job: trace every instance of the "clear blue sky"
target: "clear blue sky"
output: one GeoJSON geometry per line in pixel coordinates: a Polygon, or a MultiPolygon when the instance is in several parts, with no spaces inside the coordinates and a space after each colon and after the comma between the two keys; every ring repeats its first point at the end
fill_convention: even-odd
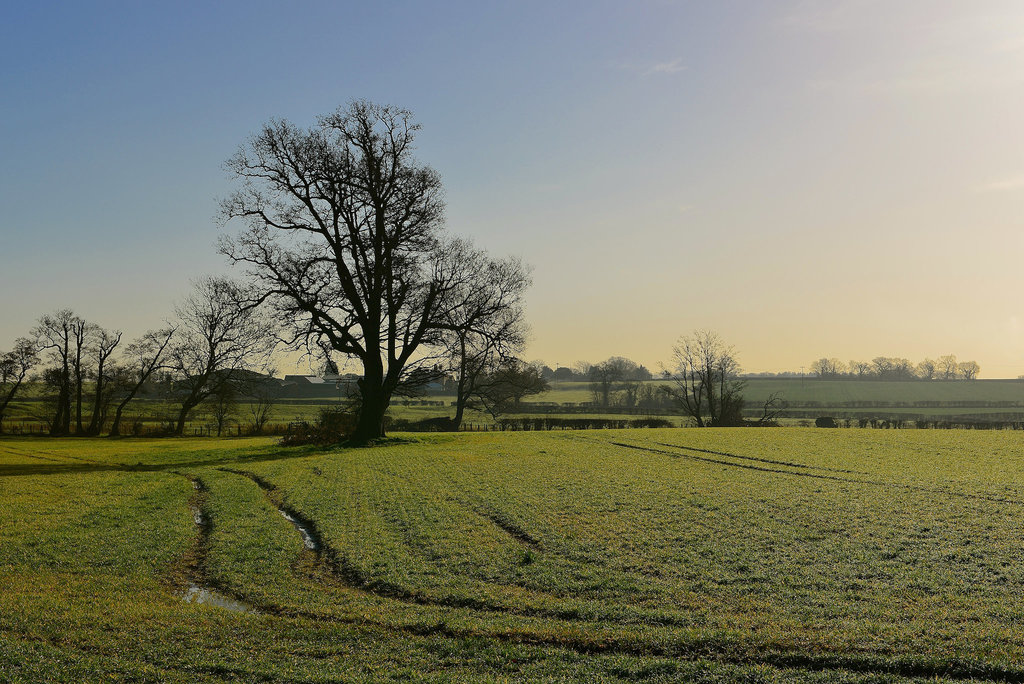
{"type": "Polygon", "coordinates": [[[409,107],[423,125],[418,155],[441,172],[447,191],[449,228],[500,254],[520,254],[537,269],[528,308],[536,334],[528,356],[565,364],[621,354],[655,366],[679,334],[711,327],[736,346],[747,370],[794,369],[818,357],[933,356],[949,353],[977,359],[988,377],[1024,374],[1024,278],[1019,267],[1024,211],[1024,138],[1019,130],[1024,96],[1024,5],[1008,1],[669,2],[126,3],[20,3],[7,6],[0,33],[0,350],[45,312],[64,307],[133,336],[162,322],[196,276],[227,269],[214,247],[216,202],[231,189],[222,165],[248,134],[272,116],[304,124],[356,97],[409,107]]]}

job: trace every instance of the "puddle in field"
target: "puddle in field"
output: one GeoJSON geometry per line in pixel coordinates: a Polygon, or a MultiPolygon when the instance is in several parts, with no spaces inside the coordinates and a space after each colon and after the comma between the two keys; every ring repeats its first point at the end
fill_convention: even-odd
{"type": "Polygon", "coordinates": [[[277,511],[296,528],[302,537],[305,547],[310,550],[315,551],[319,551],[319,546],[310,528],[285,510],[280,508],[277,511]]]}
{"type": "Polygon", "coordinates": [[[187,603],[192,603],[215,606],[229,611],[247,613],[255,612],[255,609],[251,606],[242,602],[232,599],[213,590],[195,585],[191,585],[182,595],[182,599],[187,603]]]}

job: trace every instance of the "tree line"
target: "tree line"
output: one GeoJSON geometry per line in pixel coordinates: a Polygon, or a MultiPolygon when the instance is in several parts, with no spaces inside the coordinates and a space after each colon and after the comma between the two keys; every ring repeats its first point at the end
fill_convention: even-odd
{"type": "Polygon", "coordinates": [[[916,364],[906,358],[888,357],[877,357],[869,361],[852,361],[845,363],[836,358],[821,358],[811,364],[811,373],[822,379],[877,380],[907,381],[914,380],[975,380],[980,372],[980,365],[974,361],[959,361],[955,355],[949,354],[936,359],[926,358],[916,364]]]}
{"type": "Polygon", "coordinates": [[[258,383],[271,368],[271,355],[276,343],[274,328],[258,311],[239,305],[244,296],[237,285],[225,279],[207,278],[196,283],[193,291],[177,309],[174,319],[161,329],[151,330],[127,343],[121,331],[105,328],[65,308],[41,317],[28,335],[17,340],[12,350],[0,356],[0,429],[11,404],[32,382],[39,396],[34,417],[48,426],[49,435],[121,436],[128,405],[145,393],[162,399],[174,413],[165,417],[167,433],[181,435],[190,417],[202,404],[208,407],[220,433],[239,395],[255,398],[253,424],[258,433],[269,418],[268,402],[259,401],[268,390],[258,383]]]}

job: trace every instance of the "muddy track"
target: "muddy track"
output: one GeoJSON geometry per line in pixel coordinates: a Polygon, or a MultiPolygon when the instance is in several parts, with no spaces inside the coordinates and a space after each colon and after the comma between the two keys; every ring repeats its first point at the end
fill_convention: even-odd
{"type": "Polygon", "coordinates": [[[541,544],[539,540],[534,537],[519,525],[497,512],[480,506],[467,506],[467,508],[482,518],[488,521],[503,531],[520,544],[529,548],[535,551],[541,551],[541,544]]]}
{"type": "MultiPolygon", "coordinates": [[[[1024,501],[1007,497],[989,496],[890,481],[842,477],[837,475],[776,469],[745,463],[741,463],[671,451],[622,442],[608,441],[607,443],[620,447],[678,458],[773,474],[865,485],[953,497],[968,500],[973,500],[1016,505],[1024,505],[1024,501]]],[[[725,452],[711,452],[717,454],[722,454],[725,452]]],[[[729,457],[738,458],[728,453],[729,457]]]]}
{"type": "Polygon", "coordinates": [[[207,558],[209,550],[212,522],[205,510],[205,506],[208,490],[200,478],[183,473],[179,473],[191,482],[194,490],[189,505],[197,531],[197,535],[192,547],[183,562],[184,568],[184,587],[179,590],[179,594],[186,602],[213,605],[235,612],[256,612],[253,607],[210,581],[207,570],[207,558]]]}
{"type": "Polygon", "coordinates": [[[451,609],[466,609],[485,613],[507,615],[531,619],[549,619],[589,625],[609,622],[619,625],[651,625],[688,627],[693,624],[691,620],[662,615],[645,616],[641,613],[633,619],[625,619],[621,616],[595,614],[591,616],[583,615],[577,608],[516,608],[466,596],[431,597],[394,583],[369,577],[327,543],[315,522],[283,502],[276,485],[254,473],[221,467],[220,470],[248,478],[260,487],[272,505],[295,526],[298,532],[313,543],[305,543],[306,550],[314,551],[316,562],[343,587],[374,597],[397,601],[404,604],[451,609]]]}
{"type": "MultiPolygon", "coordinates": [[[[659,644],[597,632],[589,639],[576,633],[562,636],[543,632],[498,630],[452,627],[442,620],[430,624],[398,625],[368,616],[333,616],[307,611],[260,605],[256,607],[263,613],[288,618],[300,618],[318,622],[376,627],[390,632],[418,636],[436,635],[456,639],[487,639],[528,646],[561,648],[585,655],[616,654],[644,657],[680,658],[689,661],[710,661],[739,666],[765,665],[781,669],[824,672],[831,671],[894,676],[999,682],[1024,683],[1024,670],[961,659],[938,661],[912,657],[891,659],[879,657],[839,654],[806,654],[771,650],[747,655],[735,653],[737,646],[706,640],[690,643],[659,644]]],[[[316,554],[319,561],[349,588],[379,597],[414,604],[445,608],[462,608],[529,618],[552,618],[580,624],[601,625],[600,620],[580,620],[577,615],[560,617],[557,611],[516,611],[504,606],[494,606],[471,600],[449,602],[433,600],[386,583],[370,582],[360,573],[345,566],[331,547],[325,543],[314,522],[281,503],[277,487],[254,473],[223,468],[221,470],[249,478],[260,487],[278,510],[291,516],[293,525],[303,527],[315,545],[315,552],[307,543],[306,548],[316,554]]],[[[631,448],[640,448],[633,445],[619,444],[631,448]]],[[[616,627],[629,625],[616,622],[616,627]]]]}

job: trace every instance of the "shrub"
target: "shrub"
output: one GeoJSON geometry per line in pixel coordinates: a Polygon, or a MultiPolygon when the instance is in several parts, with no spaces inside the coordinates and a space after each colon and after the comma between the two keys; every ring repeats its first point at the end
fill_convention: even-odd
{"type": "Polygon", "coordinates": [[[285,446],[295,446],[311,444],[318,445],[327,445],[334,444],[347,440],[354,431],[356,426],[356,415],[351,412],[334,408],[325,408],[320,410],[319,414],[315,422],[300,421],[290,424],[280,443],[285,446]]]}

